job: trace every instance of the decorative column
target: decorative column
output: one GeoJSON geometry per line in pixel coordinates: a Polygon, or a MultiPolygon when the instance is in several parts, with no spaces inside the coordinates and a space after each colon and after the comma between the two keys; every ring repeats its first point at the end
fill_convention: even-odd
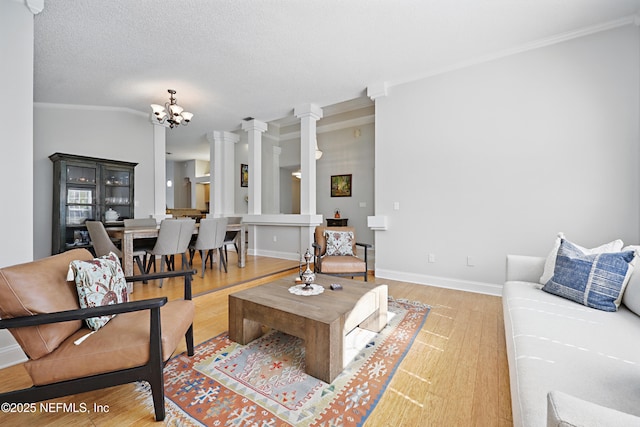
{"type": "MultiPolygon", "coordinates": [[[[376,103],[375,107],[377,113],[378,107],[377,99],[387,96],[387,85],[386,81],[381,83],[374,84],[367,87],[367,96],[376,103]]],[[[375,231],[383,231],[387,229],[388,226],[387,215],[373,215],[367,217],[367,227],[375,231]]],[[[378,174],[376,173],[373,178],[373,189],[380,188],[378,185],[378,174]]],[[[378,122],[376,119],[375,124],[375,131],[376,139],[380,134],[378,131],[378,122]]],[[[374,206],[374,212],[381,212],[377,205],[379,197],[376,197],[376,206],[374,206]]],[[[377,164],[379,158],[377,151],[374,157],[377,164]]],[[[375,150],[378,148],[377,144],[374,144],[375,150]]],[[[376,233],[374,233],[374,239],[375,237],[376,233]]]]}
{"type": "Polygon", "coordinates": [[[273,208],[271,213],[281,213],[280,206],[280,157],[282,150],[282,148],[278,146],[273,146],[273,161],[272,165],[273,169],[273,177],[272,181],[273,185],[273,196],[272,198],[273,208]]]}
{"type": "Polygon", "coordinates": [[[153,125],[153,147],[154,181],[154,211],[151,215],[158,223],[167,217],[166,210],[166,126],[155,121],[151,116],[151,121],[153,125]]]}
{"type": "Polygon", "coordinates": [[[260,215],[262,208],[261,190],[262,182],[262,133],[267,130],[267,123],[253,119],[242,122],[242,129],[248,133],[249,177],[248,195],[249,199],[248,204],[248,214],[253,215],[260,215]]]}
{"type": "Polygon", "coordinates": [[[311,215],[316,214],[316,160],[315,156],[316,150],[316,121],[322,118],[323,112],[321,108],[314,104],[306,104],[294,108],[294,115],[301,120],[301,168],[302,176],[301,180],[300,211],[301,215],[311,215]]]}
{"type": "Polygon", "coordinates": [[[210,188],[210,196],[209,217],[217,217],[230,216],[235,212],[234,189],[234,179],[235,153],[234,144],[239,141],[239,135],[230,132],[220,131],[207,132],[207,139],[210,144],[210,175],[211,179],[210,188]]]}

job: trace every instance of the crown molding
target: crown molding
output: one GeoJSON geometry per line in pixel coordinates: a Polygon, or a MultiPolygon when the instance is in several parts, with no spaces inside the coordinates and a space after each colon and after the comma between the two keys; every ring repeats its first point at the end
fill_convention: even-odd
{"type": "Polygon", "coordinates": [[[628,25],[639,25],[640,19],[639,15],[631,15],[622,18],[559,34],[527,43],[517,47],[503,50],[490,54],[481,56],[449,66],[440,68],[418,75],[408,78],[390,81],[388,86],[395,86],[431,77],[453,71],[488,62],[525,52],[556,44],[628,25]]]}
{"type": "Polygon", "coordinates": [[[38,14],[44,10],[44,0],[12,0],[16,3],[19,3],[24,5],[33,15],[37,15],[38,14]]]}
{"type": "Polygon", "coordinates": [[[37,102],[33,102],[34,107],[42,108],[59,109],[73,110],[96,111],[100,111],[123,112],[136,115],[145,118],[149,117],[149,113],[141,112],[141,111],[123,107],[96,106],[90,105],[65,104],[51,103],[37,102]]]}

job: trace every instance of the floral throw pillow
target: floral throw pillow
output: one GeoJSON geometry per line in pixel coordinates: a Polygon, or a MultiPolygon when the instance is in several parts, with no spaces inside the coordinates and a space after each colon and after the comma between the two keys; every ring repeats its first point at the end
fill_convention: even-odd
{"type": "MultiPolygon", "coordinates": [[[[70,266],[74,273],[80,307],[85,308],[128,302],[127,286],[121,266],[117,255],[111,252],[109,255],[89,261],[71,261],[70,266]]],[[[95,331],[104,326],[115,314],[85,319],[87,326],[91,329],[95,331]]]]}
{"type": "Polygon", "coordinates": [[[353,240],[354,236],[353,232],[337,231],[329,230],[331,231],[325,231],[326,245],[326,255],[331,256],[353,256],[353,240]]]}

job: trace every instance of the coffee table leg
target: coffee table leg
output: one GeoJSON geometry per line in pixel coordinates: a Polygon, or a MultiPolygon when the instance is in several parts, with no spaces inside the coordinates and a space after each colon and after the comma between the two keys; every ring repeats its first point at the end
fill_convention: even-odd
{"type": "Polygon", "coordinates": [[[229,296],[229,339],[244,345],[261,336],[262,332],[261,324],[258,322],[243,318],[243,301],[229,296]]]}
{"type": "Polygon", "coordinates": [[[342,327],[339,321],[329,324],[317,322],[307,319],[305,323],[305,357],[306,373],[330,384],[343,369],[343,344],[342,327]]]}

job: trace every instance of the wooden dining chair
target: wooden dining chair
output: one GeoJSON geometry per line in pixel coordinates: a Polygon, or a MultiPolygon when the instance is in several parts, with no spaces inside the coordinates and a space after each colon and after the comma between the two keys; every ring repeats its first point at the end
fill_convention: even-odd
{"type": "MultiPolygon", "coordinates": [[[[152,263],[155,271],[155,256],[161,256],[161,272],[165,271],[165,264],[167,257],[175,255],[181,255],[183,269],[185,269],[189,264],[186,254],[195,226],[195,219],[166,219],[161,222],[157,240],[153,248],[145,252],[152,258],[146,264],[148,274],[150,270],[152,263]]],[[[164,284],[161,278],[159,288],[164,284]]],[[[175,269],[175,265],[171,268],[175,269]]]]}

